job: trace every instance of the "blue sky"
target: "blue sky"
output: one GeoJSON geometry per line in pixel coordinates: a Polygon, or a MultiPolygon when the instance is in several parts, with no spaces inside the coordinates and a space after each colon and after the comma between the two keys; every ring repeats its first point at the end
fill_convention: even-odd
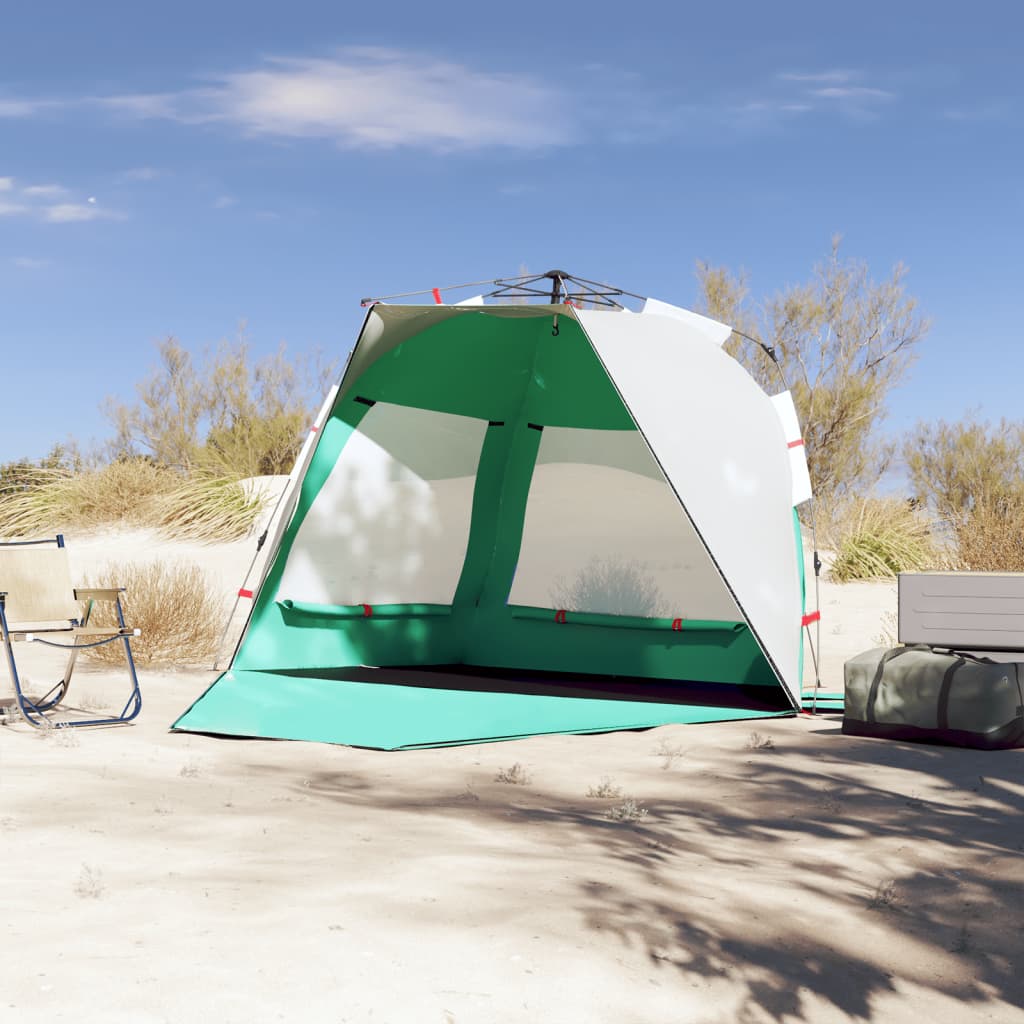
{"type": "Polygon", "coordinates": [[[180,2],[158,5],[99,2],[13,5],[3,14],[0,39],[0,460],[39,455],[70,434],[88,445],[110,432],[98,408],[106,394],[126,399],[154,361],[154,341],[171,334],[197,352],[246,326],[253,350],[348,351],[362,318],[359,298],[556,267],[686,306],[694,303],[696,259],[747,269],[755,296],[804,280],[838,231],[845,255],[865,259],[879,278],[899,261],[909,265],[908,287],[934,325],[910,380],[895,396],[888,425],[898,432],[919,418],[958,417],[968,410],[1019,419],[1024,279],[1024,94],[1020,59],[1024,9],[1014,2],[959,4],[903,2],[735,4],[523,5],[180,2]]]}

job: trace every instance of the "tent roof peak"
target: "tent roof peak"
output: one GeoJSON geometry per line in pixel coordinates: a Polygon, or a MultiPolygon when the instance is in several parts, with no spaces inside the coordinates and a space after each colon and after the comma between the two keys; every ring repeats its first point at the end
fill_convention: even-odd
{"type": "Polygon", "coordinates": [[[479,298],[504,300],[522,303],[535,302],[557,304],[567,303],[618,309],[625,308],[624,300],[630,299],[644,301],[646,297],[612,285],[583,278],[559,269],[552,269],[540,274],[529,274],[457,284],[441,288],[437,287],[390,295],[362,298],[361,305],[368,306],[380,302],[431,295],[438,304],[442,302],[441,294],[471,288],[489,288],[479,298]]]}

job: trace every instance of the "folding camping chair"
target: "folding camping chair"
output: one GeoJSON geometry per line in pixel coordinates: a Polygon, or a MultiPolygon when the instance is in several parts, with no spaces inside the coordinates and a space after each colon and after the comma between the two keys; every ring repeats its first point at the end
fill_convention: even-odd
{"type": "Polygon", "coordinates": [[[72,588],[63,535],[53,539],[19,542],[0,542],[0,627],[17,706],[23,718],[35,728],[105,725],[125,723],[135,718],[141,709],[141,696],[129,639],[141,632],[126,626],[120,596],[125,588],[72,588]],[[120,714],[84,720],[55,721],[47,717],[66,697],[79,650],[118,641],[123,642],[131,684],[131,693],[120,714]],[[15,659],[13,644],[19,642],[35,642],[69,651],[63,677],[41,696],[30,697],[24,692],[15,659]],[[114,603],[118,625],[91,627],[89,621],[95,601],[114,603]]]}

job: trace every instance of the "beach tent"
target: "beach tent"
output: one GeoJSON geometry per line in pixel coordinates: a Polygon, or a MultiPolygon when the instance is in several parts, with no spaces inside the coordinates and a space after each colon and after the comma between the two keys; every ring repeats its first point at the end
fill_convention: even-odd
{"type": "Polygon", "coordinates": [[[388,749],[476,741],[552,732],[587,732],[789,714],[799,707],[805,617],[802,548],[794,506],[809,495],[796,418],[788,393],[771,399],[722,347],[731,328],[681,309],[648,300],[638,312],[614,306],[583,309],[569,301],[526,303],[371,305],[342,377],[298,463],[261,580],[244,593],[254,599],[249,621],[228,669],[176,723],[174,728],[205,733],[317,740],[388,749]]]}

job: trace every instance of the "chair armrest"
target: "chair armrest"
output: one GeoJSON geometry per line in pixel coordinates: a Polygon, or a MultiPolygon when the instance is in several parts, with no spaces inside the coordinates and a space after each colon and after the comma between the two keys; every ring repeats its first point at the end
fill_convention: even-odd
{"type": "Polygon", "coordinates": [[[74,596],[76,600],[87,600],[89,599],[113,601],[117,599],[120,594],[127,590],[123,587],[117,588],[74,588],[74,596]]]}

